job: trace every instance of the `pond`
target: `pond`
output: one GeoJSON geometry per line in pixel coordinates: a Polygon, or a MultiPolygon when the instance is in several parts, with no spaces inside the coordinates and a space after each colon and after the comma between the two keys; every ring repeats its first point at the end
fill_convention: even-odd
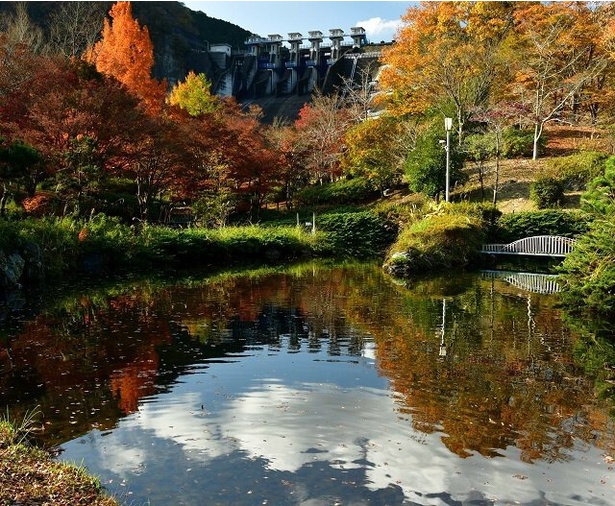
{"type": "Polygon", "coordinates": [[[556,296],[533,293],[487,272],[417,279],[403,283],[386,276],[377,265],[309,263],[278,270],[270,269],[167,280],[127,280],[108,286],[73,287],[51,293],[3,320],[0,337],[0,405],[14,420],[34,411],[39,441],[59,448],[59,459],[85,465],[125,505],[421,505],[484,504],[615,505],[615,427],[611,401],[597,394],[596,372],[585,366],[583,339],[563,322],[556,296]]]}

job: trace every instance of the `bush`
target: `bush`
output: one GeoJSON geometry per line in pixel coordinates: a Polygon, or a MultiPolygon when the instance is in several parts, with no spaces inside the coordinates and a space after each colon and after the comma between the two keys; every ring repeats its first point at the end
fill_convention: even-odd
{"type": "Polygon", "coordinates": [[[382,254],[395,238],[397,231],[397,227],[383,217],[371,211],[363,211],[351,213],[339,213],[324,215],[317,219],[317,229],[327,232],[332,249],[337,256],[365,257],[372,257],[382,254]]]}
{"type": "MultiPolygon", "coordinates": [[[[502,134],[500,149],[500,157],[505,158],[528,157],[533,155],[533,131],[520,129],[512,127],[504,130],[502,134]]],[[[468,154],[468,158],[475,162],[483,161],[495,157],[496,136],[494,132],[490,131],[485,133],[473,134],[467,136],[465,140],[465,148],[468,154]]],[[[546,143],[544,134],[539,141],[539,149],[543,149],[546,143]]]]}
{"type": "Polygon", "coordinates": [[[603,173],[605,164],[608,157],[605,153],[588,151],[584,151],[565,157],[560,157],[552,159],[547,162],[547,171],[551,176],[560,180],[563,184],[566,190],[582,190],[586,189],[589,182],[603,173]]]}
{"type": "Polygon", "coordinates": [[[564,186],[561,180],[548,176],[542,176],[530,184],[530,198],[536,205],[540,209],[559,207],[564,197],[564,186]]]}
{"type": "Polygon", "coordinates": [[[603,219],[594,222],[589,232],[578,239],[573,250],[566,258],[561,266],[562,296],[564,302],[572,313],[591,317],[592,313],[605,317],[611,324],[615,315],[615,250],[615,241],[613,241],[613,230],[615,230],[615,214],[612,213],[603,219]]]}
{"type": "Polygon", "coordinates": [[[600,215],[615,213],[615,155],[608,158],[605,164],[605,168],[603,173],[591,181],[586,192],[582,195],[581,200],[582,208],[590,213],[600,215]]]}
{"type": "Polygon", "coordinates": [[[425,214],[431,211],[436,204],[431,200],[426,198],[423,194],[411,194],[402,201],[382,201],[373,206],[372,210],[388,223],[394,224],[398,227],[417,221],[423,218],[425,214]]]}
{"type": "Polygon", "coordinates": [[[539,235],[557,235],[574,238],[588,231],[591,216],[584,212],[578,211],[548,210],[503,214],[496,222],[495,226],[491,227],[489,241],[499,243],[509,243],[522,238],[539,235]]]}
{"type": "Polygon", "coordinates": [[[486,227],[495,224],[501,215],[503,213],[491,204],[483,203],[459,202],[460,203],[448,204],[443,204],[442,212],[451,215],[459,215],[480,223],[486,227]]]}
{"type": "Polygon", "coordinates": [[[307,187],[300,191],[296,196],[296,200],[301,206],[326,205],[340,205],[367,201],[377,196],[377,193],[366,178],[358,177],[358,178],[342,180],[332,183],[307,187]]]}
{"type": "MultiPolygon", "coordinates": [[[[404,167],[409,188],[415,192],[422,193],[430,197],[435,197],[446,190],[446,151],[440,143],[441,132],[437,128],[433,128],[419,137],[415,148],[407,156],[404,167]]],[[[450,163],[449,167],[450,175],[450,188],[467,181],[467,175],[462,172],[464,155],[457,147],[456,141],[450,140],[450,163]]]]}
{"type": "MultiPolygon", "coordinates": [[[[505,158],[512,158],[526,156],[532,156],[533,152],[533,145],[534,135],[533,131],[514,128],[508,128],[503,132],[501,150],[501,156],[505,158]]],[[[543,148],[546,142],[544,134],[539,141],[539,149],[543,148]]]]}
{"type": "Polygon", "coordinates": [[[483,162],[494,157],[495,153],[495,136],[492,132],[481,134],[482,133],[468,135],[464,140],[464,148],[467,154],[468,159],[474,162],[483,162]]]}

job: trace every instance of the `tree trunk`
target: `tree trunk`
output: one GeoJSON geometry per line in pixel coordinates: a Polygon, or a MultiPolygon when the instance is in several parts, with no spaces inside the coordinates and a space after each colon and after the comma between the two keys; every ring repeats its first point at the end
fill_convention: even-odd
{"type": "Polygon", "coordinates": [[[139,211],[140,215],[142,221],[147,222],[148,218],[148,192],[144,191],[143,188],[144,185],[141,177],[136,177],[137,191],[137,199],[139,207],[139,211]]]}
{"type": "Polygon", "coordinates": [[[484,166],[482,161],[478,166],[478,175],[480,187],[481,197],[481,201],[482,203],[485,199],[485,195],[484,180],[485,171],[484,166]]]}
{"type": "Polygon", "coordinates": [[[493,207],[497,206],[498,193],[499,187],[499,156],[496,156],[495,178],[493,189],[493,197],[492,201],[493,207]]]}
{"type": "Polygon", "coordinates": [[[3,190],[2,195],[0,198],[0,216],[4,217],[5,213],[6,203],[8,199],[8,193],[7,188],[5,183],[3,186],[3,190]]]}
{"type": "Polygon", "coordinates": [[[542,132],[542,126],[543,125],[536,121],[535,125],[533,143],[533,150],[532,159],[537,161],[538,157],[538,150],[539,140],[541,136],[542,132]]]}
{"type": "Polygon", "coordinates": [[[501,130],[499,127],[496,131],[495,161],[496,162],[495,171],[495,180],[494,184],[493,199],[492,201],[494,209],[497,205],[497,201],[499,188],[499,180],[500,160],[501,138],[501,130]]]}

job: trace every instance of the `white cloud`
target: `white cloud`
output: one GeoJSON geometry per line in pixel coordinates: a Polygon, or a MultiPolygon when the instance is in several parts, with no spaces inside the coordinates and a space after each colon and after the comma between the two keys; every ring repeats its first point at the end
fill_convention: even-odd
{"type": "Polygon", "coordinates": [[[386,20],[379,17],[374,17],[367,20],[359,21],[354,25],[364,28],[369,39],[379,38],[386,39],[392,39],[401,23],[401,20],[386,20]]]}
{"type": "MultiPolygon", "coordinates": [[[[379,387],[360,384],[343,386],[330,382],[330,370],[313,361],[288,363],[288,354],[268,358],[267,367],[259,360],[211,365],[207,373],[184,375],[168,393],[140,401],[139,411],[121,420],[115,429],[104,434],[96,431],[64,445],[63,459],[83,463],[107,484],[118,476],[137,489],[149,489],[154,496],[173,497],[175,504],[182,491],[171,490],[155,469],[158,462],[176,466],[169,473],[183,473],[188,468],[205,470],[216,480],[214,463],[228,454],[238,452],[245,454],[245,461],[283,473],[294,473],[317,462],[341,469],[363,469],[364,482],[357,485],[373,490],[383,490],[393,485],[399,487],[411,503],[443,506],[451,500],[493,502],[500,504],[546,502],[573,504],[612,504],[613,480],[600,449],[578,441],[566,453],[571,457],[552,462],[546,460],[528,464],[521,459],[520,450],[512,446],[498,450],[502,457],[488,459],[476,453],[462,460],[445,447],[443,432],[423,433],[413,428],[411,415],[400,415],[400,404],[406,399],[383,385],[379,387]],[[176,449],[184,449],[185,460],[177,459],[176,449]]],[[[373,350],[367,353],[360,367],[374,367],[373,350]]]]}

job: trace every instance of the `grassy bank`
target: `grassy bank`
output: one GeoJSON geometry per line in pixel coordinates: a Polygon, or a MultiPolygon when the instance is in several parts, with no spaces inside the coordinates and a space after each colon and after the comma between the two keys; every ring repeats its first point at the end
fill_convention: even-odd
{"type": "Polygon", "coordinates": [[[16,221],[0,220],[0,251],[6,256],[17,253],[23,256],[30,271],[39,269],[39,274],[54,277],[70,272],[96,272],[107,269],[120,269],[142,272],[149,270],[256,264],[275,264],[315,257],[366,257],[382,254],[395,237],[396,229],[388,224],[386,217],[364,210],[359,212],[333,213],[319,219],[316,234],[308,227],[292,225],[238,226],[215,229],[196,228],[180,229],[149,225],[128,226],[101,214],[86,220],[63,218],[26,219],[16,221]]]}
{"type": "Polygon", "coordinates": [[[526,237],[536,235],[558,235],[568,237],[579,237],[588,230],[590,219],[585,212],[550,209],[515,213],[503,215],[488,205],[460,203],[458,204],[442,204],[426,211],[403,224],[399,234],[387,253],[384,266],[390,274],[401,277],[429,271],[442,271],[453,268],[462,269],[467,267],[484,265],[487,260],[478,253],[484,243],[508,243],[526,237]]]}
{"type": "Polygon", "coordinates": [[[28,444],[27,437],[28,427],[17,428],[6,420],[0,420],[0,504],[7,504],[70,506],[82,505],[97,506],[117,506],[117,502],[107,495],[96,478],[88,475],[84,468],[56,462],[49,453],[28,444]]]}
{"type": "Polygon", "coordinates": [[[418,273],[456,268],[463,268],[477,262],[481,246],[485,239],[487,226],[482,217],[482,210],[481,206],[445,205],[417,220],[403,227],[396,240],[389,250],[384,266],[386,271],[395,276],[407,276],[418,273]]]}
{"type": "Polygon", "coordinates": [[[267,223],[256,226],[238,226],[215,229],[194,228],[180,229],[148,225],[128,226],[101,214],[85,220],[62,218],[28,219],[16,221],[0,220],[0,251],[6,256],[18,252],[27,261],[23,282],[29,277],[40,275],[52,278],[72,272],[98,273],[119,270],[142,272],[184,268],[223,267],[234,265],[272,265],[310,258],[386,258],[386,264],[401,268],[391,270],[401,275],[471,265],[478,260],[477,252],[483,242],[508,242],[530,235],[554,234],[575,237],[587,231],[589,219],[585,213],[551,209],[502,215],[487,205],[465,203],[436,205],[413,201],[407,205],[397,203],[373,209],[366,208],[323,213],[317,217],[317,231],[313,234],[310,227],[267,223]]]}
{"type": "Polygon", "coordinates": [[[0,250],[7,255],[18,253],[33,264],[40,263],[44,275],[54,277],[68,272],[85,271],[95,271],[99,269],[125,269],[144,272],[149,269],[194,267],[240,263],[285,261],[331,253],[331,246],[324,234],[314,234],[296,227],[231,227],[213,230],[207,229],[175,229],[146,225],[131,227],[100,214],[88,220],[77,220],[66,218],[29,219],[17,221],[0,221],[0,250]]]}

